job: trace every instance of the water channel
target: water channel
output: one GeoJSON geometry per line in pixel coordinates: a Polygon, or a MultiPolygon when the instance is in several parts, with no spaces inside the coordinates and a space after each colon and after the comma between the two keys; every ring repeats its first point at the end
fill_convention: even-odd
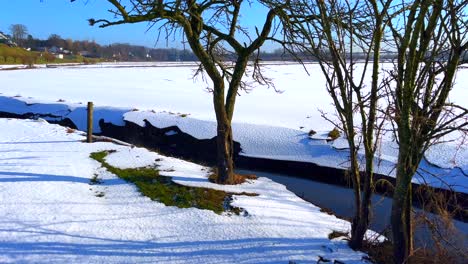
{"type": "MultiPolygon", "coordinates": [[[[238,173],[247,174],[254,174],[260,177],[265,177],[282,184],[297,195],[319,207],[331,210],[337,217],[349,219],[352,218],[354,210],[354,198],[353,189],[319,182],[308,179],[279,174],[258,171],[246,170],[237,170],[238,173]]],[[[386,230],[389,230],[392,198],[379,195],[373,195],[372,203],[373,205],[373,215],[370,228],[375,231],[381,233],[386,230]]],[[[450,237],[445,237],[453,243],[462,248],[468,248],[468,223],[456,220],[452,220],[455,231],[450,233],[450,237]]],[[[420,226],[415,229],[415,246],[432,246],[430,230],[426,226],[420,226]]],[[[429,213],[425,213],[431,218],[436,218],[439,216],[429,213]]],[[[416,213],[421,213],[422,209],[414,208],[416,213]]]]}

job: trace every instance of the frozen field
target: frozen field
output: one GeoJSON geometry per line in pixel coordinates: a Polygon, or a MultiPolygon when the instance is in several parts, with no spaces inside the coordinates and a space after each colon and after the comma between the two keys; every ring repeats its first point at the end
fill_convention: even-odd
{"type": "MultiPolygon", "coordinates": [[[[109,65],[93,65],[86,67],[43,68],[32,70],[0,71],[0,79],[2,83],[0,91],[5,95],[12,96],[19,95],[49,102],[54,102],[60,99],[70,103],[93,101],[96,105],[132,108],[143,110],[168,111],[189,114],[192,118],[215,121],[211,95],[207,90],[209,84],[200,78],[195,79],[191,78],[196,68],[192,66],[179,67],[180,65],[162,64],[169,67],[134,67],[142,64],[123,64],[131,67],[114,68],[109,65]]],[[[325,90],[320,88],[324,81],[320,73],[314,71],[312,76],[308,76],[300,65],[275,65],[265,67],[266,75],[274,80],[277,89],[284,93],[277,93],[272,89],[265,87],[254,87],[248,94],[244,92],[237,98],[234,122],[270,125],[298,129],[302,126],[321,128],[324,124],[328,129],[333,127],[324,122],[316,110],[321,109],[332,113],[331,103],[325,90]]],[[[117,63],[118,67],[124,66],[117,63]]]]}
{"type": "Polygon", "coordinates": [[[347,231],[350,227],[349,223],[322,212],[316,207],[294,195],[283,186],[265,178],[234,186],[222,186],[210,183],[207,178],[207,168],[191,163],[163,156],[145,149],[106,143],[85,144],[81,142],[84,138],[80,132],[71,132],[64,128],[41,121],[0,119],[0,159],[1,163],[0,180],[0,211],[1,218],[0,237],[0,263],[287,263],[291,261],[314,263],[321,257],[342,263],[362,263],[363,253],[352,251],[342,239],[328,240],[328,234],[334,230],[347,231]],[[158,165],[162,175],[170,176],[178,183],[190,186],[201,186],[238,193],[244,192],[260,194],[257,196],[234,195],[234,206],[242,207],[248,212],[248,216],[217,214],[211,211],[191,208],[185,209],[170,207],[142,196],[133,184],[125,182],[101,167],[99,163],[89,157],[90,153],[104,150],[117,150],[106,158],[107,162],[115,167],[126,168],[158,165]],[[102,184],[90,185],[90,181],[95,175],[102,179],[102,184]]]}
{"type": "MultiPolygon", "coordinates": [[[[105,64],[88,66],[49,68],[42,68],[31,70],[0,71],[1,88],[0,111],[19,113],[30,112],[66,116],[73,120],[81,130],[85,128],[85,103],[92,100],[96,106],[96,123],[101,118],[118,125],[123,125],[123,119],[142,125],[145,119],[160,128],[176,125],[183,131],[201,139],[210,138],[216,135],[211,95],[207,90],[209,83],[201,78],[192,79],[195,68],[192,64],[105,64]]],[[[322,136],[334,127],[322,118],[319,110],[325,111],[333,119],[333,107],[325,88],[325,82],[316,64],[308,64],[309,76],[300,64],[265,65],[265,75],[273,80],[279,93],[265,87],[254,87],[247,93],[242,91],[237,100],[233,122],[234,136],[235,140],[241,143],[242,155],[282,160],[289,160],[311,162],[324,166],[346,168],[347,150],[340,150],[347,145],[341,139],[328,144],[322,136]],[[306,133],[311,129],[318,131],[319,136],[311,140],[306,133]]],[[[468,147],[457,142],[439,145],[431,149],[426,157],[434,166],[423,160],[421,166],[425,172],[415,177],[414,181],[444,188],[452,188],[461,192],[468,192],[468,147]]],[[[379,173],[392,175],[397,153],[396,147],[389,136],[382,146],[376,169],[379,173]]],[[[458,74],[458,78],[451,97],[452,101],[466,107],[468,100],[468,69],[461,69],[458,74]]]]}

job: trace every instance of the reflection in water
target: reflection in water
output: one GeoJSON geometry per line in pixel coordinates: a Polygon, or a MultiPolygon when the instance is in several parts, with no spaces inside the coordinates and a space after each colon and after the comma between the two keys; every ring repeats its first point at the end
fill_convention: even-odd
{"type": "MultiPolygon", "coordinates": [[[[283,175],[257,171],[245,170],[237,170],[238,173],[250,174],[254,174],[261,177],[266,177],[284,185],[292,192],[310,202],[320,207],[330,209],[338,217],[350,219],[353,215],[354,207],[353,203],[354,199],[352,189],[318,182],[312,180],[283,175]]],[[[372,204],[373,202],[373,212],[371,223],[371,229],[381,233],[388,228],[389,231],[392,200],[391,198],[378,195],[373,195],[372,204]]],[[[468,224],[457,220],[453,220],[454,227],[458,230],[457,235],[451,234],[450,240],[464,248],[468,248],[468,224]]],[[[415,229],[415,242],[416,246],[425,246],[430,245],[430,232],[427,227],[422,226],[415,229]]],[[[428,217],[435,218],[436,215],[428,213],[428,217]]],[[[415,209],[416,213],[423,212],[419,209],[415,209]]]]}

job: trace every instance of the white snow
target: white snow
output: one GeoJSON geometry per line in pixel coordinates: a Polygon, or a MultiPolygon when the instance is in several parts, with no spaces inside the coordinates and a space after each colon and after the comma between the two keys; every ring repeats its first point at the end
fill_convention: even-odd
{"type": "Polygon", "coordinates": [[[283,186],[265,178],[237,186],[220,186],[207,181],[207,168],[191,163],[163,156],[145,149],[101,142],[91,144],[83,143],[82,131],[70,133],[65,128],[42,121],[0,119],[0,158],[1,162],[0,181],[0,215],[2,215],[0,233],[0,263],[7,263],[176,263],[260,263],[315,262],[319,256],[332,260],[339,260],[345,263],[360,263],[363,253],[352,251],[342,239],[328,240],[327,235],[333,230],[349,230],[349,223],[323,213],[316,207],[300,199],[283,186]],[[248,216],[219,215],[207,210],[168,207],[142,196],[133,185],[119,179],[102,168],[99,163],[88,157],[93,151],[117,150],[106,158],[109,164],[123,168],[160,165],[161,174],[172,176],[175,181],[182,184],[228,190],[234,192],[254,192],[260,196],[235,196],[234,205],[242,207],[248,212],[248,216]],[[90,180],[96,175],[102,180],[102,184],[90,185],[90,180]],[[104,193],[103,197],[95,196],[104,193]]]}
{"type": "MultiPolygon", "coordinates": [[[[0,78],[2,82],[2,94],[9,96],[21,95],[49,102],[54,102],[60,99],[73,103],[93,101],[97,105],[130,108],[137,108],[143,110],[168,111],[186,113],[197,119],[215,121],[214,117],[211,94],[205,89],[211,85],[200,78],[194,80],[192,76],[196,69],[192,62],[181,67],[123,67],[124,66],[136,66],[140,64],[118,64],[119,68],[114,68],[112,64],[71,67],[45,68],[29,70],[0,71],[0,78]]],[[[321,89],[314,89],[305,85],[305,79],[313,79],[318,88],[323,81],[321,75],[316,71],[313,76],[308,77],[300,65],[272,65],[267,67],[267,77],[274,77],[277,89],[285,92],[279,93],[265,87],[257,87],[248,93],[242,92],[236,103],[236,111],[233,122],[238,122],[288,127],[297,129],[301,126],[310,127],[319,122],[324,124],[320,117],[315,114],[317,108],[332,109],[326,91],[321,89]]],[[[167,66],[167,63],[154,65],[157,66],[167,66]]],[[[143,66],[150,66],[155,64],[143,64],[143,66]]]]}
{"type": "MultiPolygon", "coordinates": [[[[195,69],[193,63],[179,64],[154,63],[148,64],[133,64],[110,64],[43,69],[6,71],[0,71],[4,96],[0,96],[0,111],[19,113],[48,113],[69,118],[81,129],[85,129],[85,101],[95,101],[95,131],[99,133],[99,119],[119,125],[123,125],[125,120],[144,126],[146,120],[156,127],[163,128],[176,126],[182,131],[200,139],[214,138],[216,131],[216,127],[211,95],[206,89],[210,84],[200,79],[193,80],[192,75],[195,69]],[[25,97],[10,98],[19,94],[25,97]],[[62,98],[65,102],[56,102],[62,98]]],[[[341,138],[333,142],[326,142],[327,133],[334,127],[322,118],[318,108],[333,117],[333,106],[325,88],[325,82],[316,64],[308,65],[310,76],[303,70],[302,65],[286,64],[265,66],[267,76],[272,78],[279,93],[264,87],[255,87],[248,94],[242,91],[237,100],[233,123],[234,139],[241,144],[242,155],[280,160],[311,162],[319,165],[341,168],[346,168],[348,164],[347,144],[345,139],[341,138]],[[311,137],[307,135],[311,128],[318,132],[311,137]]],[[[426,155],[429,162],[423,161],[421,165],[421,175],[417,175],[412,181],[419,183],[427,182],[436,187],[453,188],[458,191],[468,193],[468,147],[457,142],[449,143],[433,146],[426,155]]],[[[376,172],[393,176],[397,150],[391,140],[391,136],[387,136],[381,145],[376,166],[376,172]]],[[[468,73],[468,69],[461,69],[451,96],[452,101],[466,107],[468,99],[468,73]]]]}

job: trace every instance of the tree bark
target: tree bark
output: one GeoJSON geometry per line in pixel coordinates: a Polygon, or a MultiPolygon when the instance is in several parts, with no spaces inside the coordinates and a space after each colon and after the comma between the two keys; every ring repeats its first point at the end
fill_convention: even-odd
{"type": "MultiPolygon", "coordinates": [[[[360,204],[359,205],[360,211],[356,212],[356,216],[353,220],[351,239],[349,243],[351,248],[356,249],[362,249],[363,247],[364,237],[369,225],[371,217],[371,202],[372,190],[368,187],[364,187],[363,193],[359,196],[361,196],[360,204]]],[[[365,185],[367,185],[367,179],[365,179],[365,185]]],[[[368,174],[366,177],[370,177],[368,174]]]]}
{"type": "Polygon", "coordinates": [[[235,184],[234,174],[233,153],[233,136],[231,124],[231,119],[228,115],[226,109],[224,91],[224,81],[220,78],[218,79],[212,78],[214,86],[213,97],[213,101],[217,124],[217,135],[216,139],[217,147],[217,161],[216,165],[217,171],[217,183],[224,184],[235,184]]]}
{"type": "Polygon", "coordinates": [[[366,216],[365,209],[361,207],[361,212],[358,214],[356,214],[353,220],[352,229],[351,239],[349,243],[350,247],[353,249],[361,249],[363,245],[363,239],[368,226],[368,219],[366,216]]]}
{"type": "Polygon", "coordinates": [[[351,239],[349,243],[351,248],[356,249],[360,249],[362,246],[362,235],[360,240],[359,237],[364,224],[363,219],[363,212],[361,204],[361,187],[359,167],[357,160],[358,160],[357,156],[357,152],[353,142],[349,141],[350,146],[351,174],[354,192],[355,204],[355,213],[352,221],[351,230],[351,239]]]}
{"type": "Polygon", "coordinates": [[[231,122],[227,120],[218,120],[217,129],[217,169],[218,177],[217,179],[218,183],[229,184],[235,184],[234,174],[233,155],[233,136],[232,131],[231,122]]]}
{"type": "MultiPolygon", "coordinates": [[[[397,171],[397,180],[393,200],[391,218],[393,240],[394,264],[410,263],[410,257],[413,251],[413,230],[411,220],[412,189],[411,184],[411,178],[412,174],[400,168],[397,171]]],[[[400,164],[399,167],[403,167],[400,164]]]]}

